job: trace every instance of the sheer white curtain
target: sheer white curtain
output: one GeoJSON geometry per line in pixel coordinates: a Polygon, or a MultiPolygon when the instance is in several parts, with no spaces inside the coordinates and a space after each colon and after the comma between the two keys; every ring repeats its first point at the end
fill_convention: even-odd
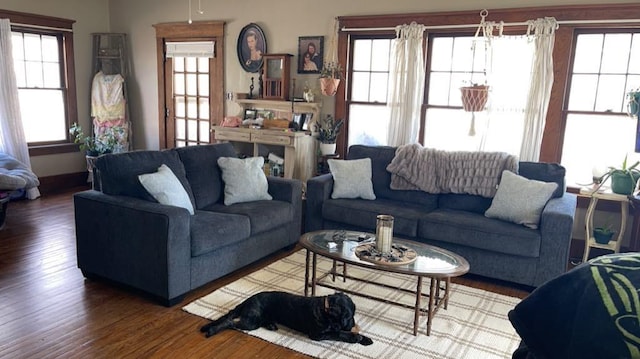
{"type": "MultiPolygon", "coordinates": [[[[14,157],[31,169],[30,160],[22,122],[19,101],[18,89],[14,69],[11,41],[11,34],[10,21],[7,19],[0,19],[0,151],[8,154],[14,157]]],[[[40,196],[38,188],[32,188],[27,190],[27,197],[33,199],[40,196]]]]}
{"type": "Polygon", "coordinates": [[[528,35],[533,31],[533,40],[535,44],[535,50],[533,60],[531,84],[526,107],[522,146],[520,152],[520,159],[526,161],[538,161],[549,102],[551,94],[551,90],[554,78],[553,71],[553,60],[552,56],[555,38],[555,31],[558,25],[554,17],[534,20],[529,22],[528,35]]]}
{"type": "Polygon", "coordinates": [[[522,139],[524,116],[531,80],[531,67],[534,49],[531,41],[525,36],[498,36],[491,39],[488,51],[490,51],[490,63],[487,70],[488,82],[490,86],[490,93],[486,113],[478,116],[481,120],[478,132],[480,139],[477,150],[484,151],[504,151],[515,155],[519,155],[522,139]]]}
{"type": "Polygon", "coordinates": [[[425,64],[422,45],[425,26],[414,22],[409,25],[404,24],[396,27],[396,39],[394,43],[394,49],[392,53],[389,80],[389,93],[387,105],[390,109],[390,119],[387,144],[391,146],[397,146],[405,144],[418,142],[418,137],[421,105],[423,97],[425,73],[425,64]]]}

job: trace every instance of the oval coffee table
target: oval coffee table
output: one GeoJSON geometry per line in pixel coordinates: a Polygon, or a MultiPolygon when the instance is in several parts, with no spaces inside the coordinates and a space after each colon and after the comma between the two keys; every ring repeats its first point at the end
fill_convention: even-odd
{"type": "Polygon", "coordinates": [[[299,244],[306,249],[305,284],[304,295],[309,296],[308,290],[311,289],[311,296],[315,295],[316,286],[321,286],[380,301],[413,309],[414,317],[413,334],[417,336],[417,331],[420,313],[427,316],[427,335],[430,335],[433,316],[442,305],[447,310],[449,296],[450,278],[466,274],[469,269],[469,264],[466,259],[456,254],[441,248],[412,241],[394,238],[393,243],[404,245],[416,251],[418,258],[412,263],[405,265],[385,265],[359,259],[355,253],[355,247],[363,243],[362,237],[368,237],[369,241],[374,239],[375,235],[361,232],[338,230],[322,230],[302,234],[299,244]],[[364,294],[347,290],[321,281],[329,275],[335,283],[335,277],[359,281],[374,285],[386,287],[415,294],[415,305],[411,306],[364,294]],[[373,270],[411,275],[417,277],[416,291],[392,287],[385,284],[371,282],[347,274],[347,264],[354,265],[373,270]],[[330,272],[317,274],[317,254],[333,260],[333,265],[330,272]],[[429,294],[422,294],[422,281],[425,277],[430,279],[430,285],[429,294]],[[428,297],[428,308],[422,308],[421,301],[423,297],[428,297]],[[341,273],[337,270],[339,266],[343,266],[341,273]],[[444,288],[440,285],[444,281],[444,288]]]}

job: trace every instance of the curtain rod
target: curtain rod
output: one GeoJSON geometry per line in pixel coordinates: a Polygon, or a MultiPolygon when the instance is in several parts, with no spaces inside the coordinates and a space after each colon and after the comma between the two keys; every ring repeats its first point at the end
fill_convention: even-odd
{"type": "Polygon", "coordinates": [[[49,30],[65,32],[73,32],[73,29],[65,28],[61,28],[46,26],[36,25],[26,24],[16,23],[10,22],[10,25],[13,26],[23,27],[27,28],[36,29],[49,30]]]}
{"type": "MultiPolygon", "coordinates": [[[[640,19],[613,19],[611,20],[573,20],[557,21],[558,25],[587,24],[613,24],[636,23],[640,23],[640,19]]],[[[436,29],[450,29],[473,28],[477,28],[480,24],[461,24],[459,25],[441,25],[425,26],[425,30],[436,29]]],[[[362,28],[349,28],[343,27],[341,31],[349,32],[350,31],[354,32],[361,31],[372,31],[395,30],[395,27],[362,28]]],[[[504,23],[503,26],[527,26],[529,22],[513,22],[511,23],[504,23]]]]}

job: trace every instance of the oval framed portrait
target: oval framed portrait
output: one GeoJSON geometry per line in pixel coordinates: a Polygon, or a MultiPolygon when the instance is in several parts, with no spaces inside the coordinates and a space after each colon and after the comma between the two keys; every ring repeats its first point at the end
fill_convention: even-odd
{"type": "Polygon", "coordinates": [[[267,42],[263,31],[256,23],[250,23],[241,30],[237,42],[237,52],[239,61],[243,69],[248,72],[258,72],[260,69],[263,61],[262,58],[262,54],[267,52],[267,42]]]}

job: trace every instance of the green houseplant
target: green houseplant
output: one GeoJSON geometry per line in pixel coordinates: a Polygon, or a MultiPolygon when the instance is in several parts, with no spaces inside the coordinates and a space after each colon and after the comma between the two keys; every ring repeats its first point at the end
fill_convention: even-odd
{"type": "Polygon", "coordinates": [[[118,140],[122,135],[123,129],[116,126],[108,128],[104,133],[99,136],[93,136],[85,135],[80,124],[74,123],[70,128],[69,132],[74,138],[74,143],[79,144],[80,150],[85,151],[87,156],[94,157],[104,154],[113,152],[120,145],[118,140]]]}
{"type": "Polygon", "coordinates": [[[341,128],[343,124],[343,120],[341,119],[336,122],[332,115],[327,115],[324,119],[320,119],[316,122],[314,127],[318,134],[317,138],[321,145],[320,146],[321,153],[324,155],[335,154],[337,136],[339,135],[341,128]]]}
{"type": "Polygon", "coordinates": [[[608,167],[608,171],[600,178],[600,183],[597,188],[598,190],[607,179],[611,178],[611,189],[614,193],[626,195],[633,193],[637,182],[640,177],[640,171],[636,168],[640,165],[640,161],[636,161],[633,165],[627,166],[627,157],[626,155],[620,168],[612,167],[608,167]]]}
{"type": "Polygon", "coordinates": [[[597,227],[593,229],[593,236],[595,241],[600,244],[608,244],[610,240],[611,240],[615,233],[616,232],[611,229],[611,225],[607,225],[603,227],[597,227]]]}
{"type": "Polygon", "coordinates": [[[630,115],[635,117],[639,115],[640,113],[640,88],[637,88],[627,92],[627,110],[630,115]]]}
{"type": "Polygon", "coordinates": [[[329,96],[334,96],[336,93],[340,82],[343,77],[343,69],[339,62],[326,62],[320,72],[320,86],[322,94],[329,96]]]}

